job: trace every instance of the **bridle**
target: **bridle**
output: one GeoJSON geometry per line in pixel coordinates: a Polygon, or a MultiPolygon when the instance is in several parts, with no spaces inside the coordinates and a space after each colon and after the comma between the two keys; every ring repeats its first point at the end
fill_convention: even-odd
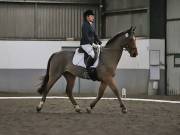
{"type": "MultiPolygon", "coordinates": [[[[129,43],[125,43],[127,44],[123,45],[123,47],[122,47],[124,51],[128,51],[129,48],[132,52],[132,50],[137,50],[137,48],[135,47],[131,47],[130,48],[129,43]],[[128,48],[128,49],[127,50],[127,48],[128,48]]],[[[133,37],[130,37],[134,39],[132,40],[136,40],[135,36],[133,34],[133,37]]],[[[131,40],[131,39],[130,38],[130,40],[131,40]]]]}

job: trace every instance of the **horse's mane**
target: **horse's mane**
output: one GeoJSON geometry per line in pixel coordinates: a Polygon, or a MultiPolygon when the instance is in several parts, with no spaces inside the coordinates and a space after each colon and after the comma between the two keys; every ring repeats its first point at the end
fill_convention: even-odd
{"type": "Polygon", "coordinates": [[[118,33],[113,37],[109,40],[108,41],[105,46],[105,47],[109,47],[111,45],[111,41],[112,43],[115,39],[116,41],[116,37],[117,39],[118,37],[123,35],[129,31],[127,30],[123,31],[122,31],[118,33]]]}

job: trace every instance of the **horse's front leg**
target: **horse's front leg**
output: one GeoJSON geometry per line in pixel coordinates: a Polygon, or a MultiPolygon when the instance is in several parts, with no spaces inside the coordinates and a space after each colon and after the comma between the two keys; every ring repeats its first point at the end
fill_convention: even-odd
{"type": "Polygon", "coordinates": [[[119,92],[117,88],[117,87],[113,78],[112,78],[108,80],[108,84],[111,89],[118,99],[118,100],[120,104],[121,109],[122,107],[122,112],[125,113],[127,113],[127,111],[126,107],[121,99],[120,94],[119,96],[119,92]]]}
{"type": "Polygon", "coordinates": [[[88,113],[91,113],[92,110],[100,99],[101,99],[107,86],[107,84],[103,82],[101,82],[98,93],[96,99],[89,105],[91,106],[86,109],[88,113]]]}

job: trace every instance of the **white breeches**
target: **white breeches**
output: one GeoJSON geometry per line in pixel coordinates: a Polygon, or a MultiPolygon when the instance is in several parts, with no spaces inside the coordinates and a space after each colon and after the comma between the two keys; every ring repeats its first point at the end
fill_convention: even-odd
{"type": "Polygon", "coordinates": [[[95,55],[92,45],[88,44],[84,44],[86,45],[81,45],[82,49],[89,55],[93,58],[95,57],[95,55]]]}

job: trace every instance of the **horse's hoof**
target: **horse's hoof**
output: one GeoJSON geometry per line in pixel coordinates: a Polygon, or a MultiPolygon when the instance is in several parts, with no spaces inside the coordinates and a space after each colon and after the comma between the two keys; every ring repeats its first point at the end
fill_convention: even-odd
{"type": "Polygon", "coordinates": [[[79,105],[77,105],[75,106],[75,110],[77,113],[81,113],[81,109],[80,109],[79,105]]]}
{"type": "Polygon", "coordinates": [[[127,113],[127,109],[126,108],[122,108],[122,113],[127,113]]]}
{"type": "Polygon", "coordinates": [[[42,108],[38,106],[37,105],[36,110],[38,113],[40,112],[42,108]]]}
{"type": "Polygon", "coordinates": [[[89,107],[87,107],[86,110],[87,113],[91,113],[92,111],[93,110],[89,107]]]}
{"type": "Polygon", "coordinates": [[[78,113],[81,113],[81,109],[76,109],[74,110],[78,113]]]}

